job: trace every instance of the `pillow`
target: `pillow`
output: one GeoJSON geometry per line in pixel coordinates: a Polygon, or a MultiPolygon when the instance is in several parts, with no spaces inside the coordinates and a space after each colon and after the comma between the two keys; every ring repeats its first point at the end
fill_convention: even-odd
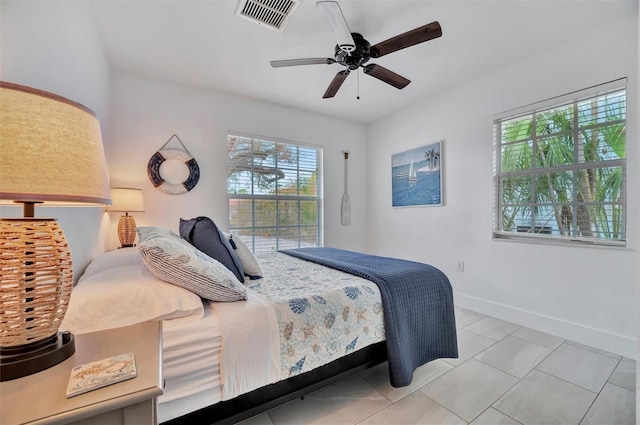
{"type": "Polygon", "coordinates": [[[248,247],[240,237],[225,233],[225,235],[234,249],[242,265],[245,275],[252,279],[257,279],[263,277],[263,273],[261,270],[258,262],[254,255],[248,247]]]}
{"type": "Polygon", "coordinates": [[[155,226],[146,226],[144,227],[137,227],[136,230],[138,234],[138,242],[140,243],[158,237],[166,237],[171,236],[176,234],[168,229],[163,227],[155,226]]]}
{"type": "Polygon", "coordinates": [[[60,328],[77,334],[131,325],[145,321],[177,319],[189,317],[195,320],[203,316],[204,311],[202,299],[192,292],[159,280],[149,273],[142,264],[117,267],[103,270],[89,275],[85,273],[73,289],[66,314],[60,328]]]}
{"type": "Polygon", "coordinates": [[[143,261],[149,271],[158,278],[186,289],[206,299],[214,301],[234,301],[246,299],[246,290],[230,270],[219,262],[203,253],[176,234],[171,232],[165,236],[156,236],[138,243],[143,261]]]}
{"type": "Polygon", "coordinates": [[[92,259],[81,277],[87,277],[102,271],[128,265],[142,264],[142,260],[138,249],[134,247],[127,247],[113,250],[99,255],[92,259]]]}
{"type": "Polygon", "coordinates": [[[180,236],[190,243],[199,250],[220,262],[232,272],[240,282],[244,283],[244,272],[240,260],[229,242],[211,219],[207,217],[199,217],[188,220],[180,219],[180,236]]]}

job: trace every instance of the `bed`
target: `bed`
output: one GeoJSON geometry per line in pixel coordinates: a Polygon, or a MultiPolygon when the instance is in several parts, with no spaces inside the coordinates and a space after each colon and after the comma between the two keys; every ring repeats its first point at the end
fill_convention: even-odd
{"type": "MultiPolygon", "coordinates": [[[[436,304],[419,310],[432,322],[421,327],[432,328],[437,335],[431,344],[419,339],[416,343],[429,349],[405,349],[412,354],[406,359],[407,354],[395,348],[398,331],[388,328],[395,320],[382,299],[389,296],[383,282],[373,283],[380,277],[350,269],[357,253],[326,248],[269,253],[253,256],[241,241],[214,228],[203,234],[216,236],[217,249],[230,250],[241,270],[231,271],[225,264],[230,258],[213,259],[220,252],[213,252],[185,229],[181,226],[182,237],[166,229],[154,227],[139,228],[140,247],[118,249],[102,254],[90,263],[73,291],[69,307],[61,328],[78,334],[129,325],[150,320],[163,320],[163,361],[164,393],[158,400],[159,422],[169,424],[234,423],[389,359],[393,386],[407,385],[414,368],[434,358],[457,357],[457,349],[451,288],[447,280],[436,304]],[[244,283],[236,279],[238,271],[244,275],[244,283]],[[417,360],[413,351],[422,352],[417,360]]],[[[384,262],[383,257],[362,256],[362,261],[384,262]]],[[[415,263],[392,260],[405,269],[415,263]]]]}

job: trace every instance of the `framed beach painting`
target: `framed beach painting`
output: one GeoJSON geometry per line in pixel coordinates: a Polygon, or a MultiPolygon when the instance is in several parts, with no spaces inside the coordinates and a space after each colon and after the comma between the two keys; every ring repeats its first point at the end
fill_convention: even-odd
{"type": "Polygon", "coordinates": [[[439,206],[443,205],[442,181],[443,141],[439,141],[434,143],[410,150],[392,155],[392,207],[421,206],[439,206]]]}

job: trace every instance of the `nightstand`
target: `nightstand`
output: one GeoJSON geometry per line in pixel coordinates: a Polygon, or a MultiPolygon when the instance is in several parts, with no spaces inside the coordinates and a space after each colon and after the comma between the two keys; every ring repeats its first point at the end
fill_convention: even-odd
{"type": "Polygon", "coordinates": [[[162,322],[147,322],[131,326],[84,334],[75,335],[76,353],[67,360],[46,370],[21,378],[0,383],[0,423],[6,425],[27,423],[32,424],[72,424],[111,425],[119,424],[132,425],[157,423],[156,398],[162,394],[162,322]],[[67,399],[66,390],[71,370],[74,366],[128,352],[134,353],[138,375],[134,378],[67,399]]]}

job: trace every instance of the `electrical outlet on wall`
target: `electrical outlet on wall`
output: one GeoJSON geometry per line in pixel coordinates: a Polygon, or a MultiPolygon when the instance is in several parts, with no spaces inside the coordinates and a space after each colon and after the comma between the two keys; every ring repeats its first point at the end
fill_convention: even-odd
{"type": "Polygon", "coordinates": [[[464,272],[464,261],[462,260],[458,260],[457,263],[457,272],[464,272]]]}

